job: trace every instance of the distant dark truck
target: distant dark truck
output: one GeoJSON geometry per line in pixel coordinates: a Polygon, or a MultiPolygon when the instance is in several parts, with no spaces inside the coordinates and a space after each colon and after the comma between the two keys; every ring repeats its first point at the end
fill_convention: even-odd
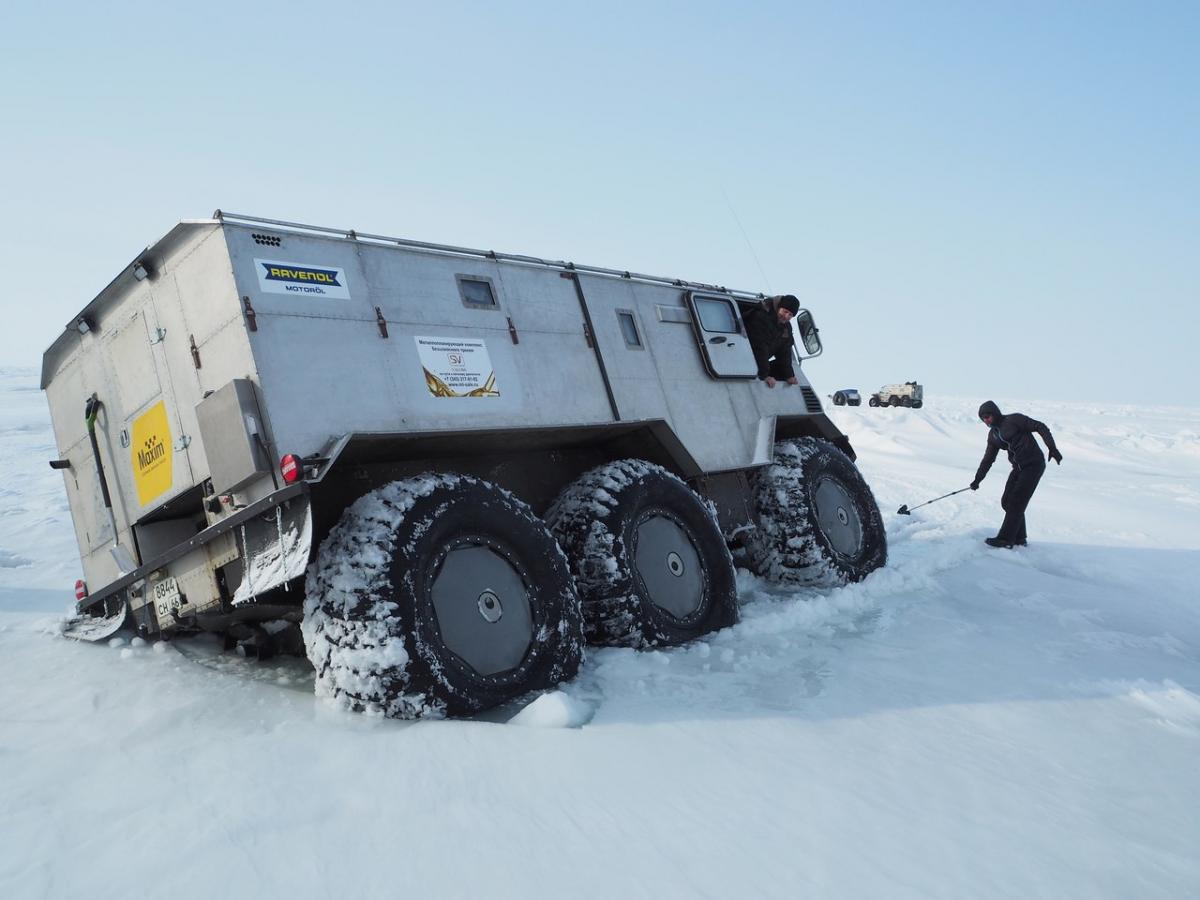
{"type": "MultiPolygon", "coordinates": [[[[125,627],[148,637],[211,630],[262,655],[287,647],[306,653],[316,669],[318,690],[354,707],[400,716],[469,714],[573,677],[587,642],[643,647],[678,644],[734,623],[739,617],[731,546],[760,574],[787,583],[828,585],[861,579],[886,561],[885,534],[874,498],[857,470],[849,441],[830,421],[800,368],[798,388],[760,383],[740,312],[763,295],[667,278],[216,212],[211,220],[183,221],[133,261],[73,319],[45,354],[42,378],[85,575],[77,588],[80,615],[66,624],[68,635],[98,641],[125,627]]],[[[822,352],[812,315],[803,309],[795,320],[807,358],[822,352]]]]}

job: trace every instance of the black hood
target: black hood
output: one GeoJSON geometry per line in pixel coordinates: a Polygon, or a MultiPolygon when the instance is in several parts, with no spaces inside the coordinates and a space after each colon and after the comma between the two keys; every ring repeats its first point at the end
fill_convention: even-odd
{"type": "Polygon", "coordinates": [[[1002,419],[1003,415],[995,402],[989,400],[984,402],[979,408],[978,415],[981,421],[985,415],[989,415],[993,416],[996,422],[1002,419]]]}

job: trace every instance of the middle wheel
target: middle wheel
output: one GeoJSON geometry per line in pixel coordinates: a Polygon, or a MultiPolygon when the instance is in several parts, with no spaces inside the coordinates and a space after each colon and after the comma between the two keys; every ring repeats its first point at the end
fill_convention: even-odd
{"type": "Polygon", "coordinates": [[[590,643],[640,647],[680,644],[737,622],[738,613],[734,564],[713,512],[685,483],[662,467],[631,458],[603,465],[582,476],[559,495],[546,517],[552,532],[567,555],[583,605],[585,632],[590,643]]]}

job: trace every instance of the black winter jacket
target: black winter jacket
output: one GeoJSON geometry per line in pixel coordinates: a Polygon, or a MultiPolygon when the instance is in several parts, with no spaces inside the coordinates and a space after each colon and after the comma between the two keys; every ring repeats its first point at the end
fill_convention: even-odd
{"type": "Polygon", "coordinates": [[[793,357],[793,330],[790,323],[780,324],[770,298],[743,312],[742,317],[757,366],[759,379],[766,379],[770,374],[770,360],[774,357],[780,375],[785,379],[794,377],[793,357]]]}
{"type": "Polygon", "coordinates": [[[1000,449],[1006,449],[1012,467],[1017,470],[1044,468],[1046,464],[1041,449],[1032,435],[1038,434],[1046,444],[1048,451],[1054,452],[1056,447],[1052,434],[1044,423],[1019,413],[1003,415],[993,401],[988,401],[980,407],[980,416],[990,413],[994,418],[988,433],[986,450],[975,477],[975,483],[981,482],[996,459],[1000,449]]]}

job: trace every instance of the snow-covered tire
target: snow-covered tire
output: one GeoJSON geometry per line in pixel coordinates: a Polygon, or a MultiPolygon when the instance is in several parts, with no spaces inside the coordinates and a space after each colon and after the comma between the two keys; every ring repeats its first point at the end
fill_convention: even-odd
{"type": "Polygon", "coordinates": [[[743,539],[752,566],[759,575],[780,583],[833,586],[859,581],[887,562],[886,534],[875,498],[853,462],[831,443],[810,437],[776,443],[774,462],[755,473],[752,485],[758,527],[746,533],[743,539]]]}
{"type": "Polygon", "coordinates": [[[350,506],[323,543],[307,578],[303,631],[308,656],[316,670],[316,693],[334,698],[349,708],[399,718],[470,715],[536,690],[549,688],[575,676],[583,656],[583,629],[579,605],[565,557],[544,524],[519,498],[487,482],[466,476],[433,474],[397,481],[364,496],[350,506]]]}
{"type": "Polygon", "coordinates": [[[712,509],[681,480],[663,468],[641,460],[627,459],[603,465],[585,474],[562,492],[546,516],[552,532],[567,555],[583,605],[586,636],[592,644],[643,647],[680,644],[736,623],[738,612],[734,564],[712,509]]]}

